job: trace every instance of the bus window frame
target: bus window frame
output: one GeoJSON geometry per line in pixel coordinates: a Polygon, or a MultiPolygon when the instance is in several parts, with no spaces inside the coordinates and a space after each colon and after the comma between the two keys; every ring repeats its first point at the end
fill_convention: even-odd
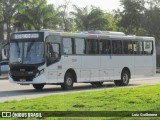
{"type": "Polygon", "coordinates": [[[99,42],[99,48],[98,46],[99,50],[99,55],[104,56],[108,56],[112,55],[112,40],[107,38],[100,38],[98,42],[99,42]],[[110,53],[106,54],[102,54],[100,50],[100,42],[102,41],[107,41],[105,42],[109,41],[110,43],[110,53]]]}
{"type": "Polygon", "coordinates": [[[135,56],[143,56],[144,54],[144,46],[143,48],[144,44],[143,46],[143,40],[139,40],[138,38],[138,40],[137,39],[133,40],[133,44],[132,42],[133,46],[133,54],[135,56]],[[134,45],[136,42],[142,42],[142,54],[136,54],[134,51],[135,50],[134,45]]]}
{"type": "Polygon", "coordinates": [[[66,36],[68,37],[64,36],[62,38],[62,55],[68,56],[75,55],[75,44],[74,39],[75,38],[71,37],[66,36]],[[64,49],[64,43],[63,45],[64,41],[63,43],[64,39],[65,38],[70,38],[71,39],[72,49],[72,54],[65,54],[64,49]]]}
{"type": "Polygon", "coordinates": [[[134,40],[132,39],[123,39],[122,42],[122,52],[123,54],[121,55],[128,56],[134,56],[134,45],[133,47],[134,40]],[[130,41],[132,45],[132,53],[130,54],[125,54],[124,51],[124,41],[130,41]]]}
{"type": "Polygon", "coordinates": [[[85,38],[85,55],[94,56],[101,55],[100,52],[99,47],[99,43],[100,39],[98,38],[85,38]],[[88,45],[87,40],[96,40],[97,44],[97,49],[96,54],[92,54],[88,53],[88,45]]]}
{"type": "Polygon", "coordinates": [[[147,40],[143,40],[143,55],[146,56],[153,56],[155,50],[154,49],[154,41],[150,40],[145,41],[147,40]],[[144,54],[144,42],[151,42],[152,44],[152,53],[150,54],[144,54]]]}
{"type": "MultiPolygon", "coordinates": [[[[52,42],[46,42],[45,46],[46,48],[46,56],[45,54],[46,58],[46,65],[47,67],[56,63],[60,61],[61,59],[61,47],[60,43],[52,42]],[[47,58],[48,54],[48,50],[47,45],[48,43],[53,44],[57,44],[59,47],[59,57],[57,57],[56,61],[52,62],[48,64],[48,56],[47,58]]],[[[52,58],[51,56],[50,58],[52,58]]]]}
{"type": "Polygon", "coordinates": [[[86,55],[86,39],[85,38],[75,37],[74,39],[73,37],[74,45],[74,55],[79,55],[83,56],[86,55]],[[76,51],[76,39],[83,39],[84,41],[84,51],[83,52],[85,53],[81,54],[77,54],[76,51]]]}
{"type": "Polygon", "coordinates": [[[111,52],[112,56],[123,56],[124,55],[123,52],[123,40],[121,39],[112,39],[111,42],[111,52]],[[121,54],[114,54],[113,51],[113,41],[121,41],[121,54]]]}
{"type": "Polygon", "coordinates": [[[61,60],[62,52],[62,41],[61,36],[57,35],[48,35],[45,39],[44,45],[45,43],[44,48],[46,52],[45,51],[45,55],[46,65],[47,67],[52,65],[60,61],[61,60]],[[51,43],[54,44],[52,43],[60,45],[59,46],[59,54],[60,54],[59,58],[56,62],[50,63],[52,64],[47,65],[47,43],[51,43]],[[48,40],[50,36],[51,38],[52,36],[56,36],[60,37],[59,40],[48,40]]]}

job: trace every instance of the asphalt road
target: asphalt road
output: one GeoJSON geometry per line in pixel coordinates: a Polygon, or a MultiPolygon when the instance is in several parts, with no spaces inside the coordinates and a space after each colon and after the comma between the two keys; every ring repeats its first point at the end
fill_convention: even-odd
{"type": "MultiPolygon", "coordinates": [[[[74,84],[74,86],[73,90],[69,91],[63,91],[60,86],[52,85],[46,85],[43,90],[38,90],[38,91],[33,88],[32,85],[28,86],[23,86],[15,84],[10,84],[8,80],[0,80],[0,102],[10,101],[15,100],[19,100],[33,98],[41,97],[56,94],[64,94],[76,92],[87,91],[97,91],[103,89],[115,89],[114,83],[112,82],[108,82],[104,83],[104,85],[100,88],[93,88],[90,84],[86,84],[82,83],[74,84]]],[[[131,78],[130,83],[128,87],[135,87],[147,85],[151,85],[160,84],[160,74],[158,74],[153,77],[142,78],[132,79],[131,78]]]]}

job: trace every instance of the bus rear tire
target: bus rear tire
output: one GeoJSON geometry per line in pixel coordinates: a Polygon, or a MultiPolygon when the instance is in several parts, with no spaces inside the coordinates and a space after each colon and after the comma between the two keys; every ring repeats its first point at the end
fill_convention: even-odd
{"type": "Polygon", "coordinates": [[[101,87],[103,84],[103,82],[93,82],[90,84],[94,87],[101,87]]]}
{"type": "Polygon", "coordinates": [[[121,76],[121,80],[115,80],[114,82],[116,86],[127,86],[129,83],[130,76],[129,75],[129,71],[127,70],[123,70],[121,76]]]}
{"type": "Polygon", "coordinates": [[[67,72],[64,78],[64,82],[65,83],[61,84],[61,88],[64,90],[71,90],[73,87],[73,78],[72,74],[68,72],[68,74],[67,72]]]}
{"type": "Polygon", "coordinates": [[[33,84],[33,86],[36,90],[40,90],[43,89],[44,85],[45,84],[33,84]]]}

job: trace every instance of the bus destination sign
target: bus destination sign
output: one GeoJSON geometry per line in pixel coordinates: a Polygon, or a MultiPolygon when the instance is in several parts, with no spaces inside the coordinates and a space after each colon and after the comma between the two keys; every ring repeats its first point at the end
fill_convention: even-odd
{"type": "Polygon", "coordinates": [[[33,38],[31,39],[39,38],[39,34],[37,33],[27,33],[23,34],[15,34],[13,35],[13,39],[30,39],[33,38]]]}

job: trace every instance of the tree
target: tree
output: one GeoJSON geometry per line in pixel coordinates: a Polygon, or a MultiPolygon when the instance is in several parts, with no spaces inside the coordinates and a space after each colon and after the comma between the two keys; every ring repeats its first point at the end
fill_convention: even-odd
{"type": "Polygon", "coordinates": [[[105,12],[105,17],[107,20],[106,30],[111,31],[117,31],[118,29],[117,22],[118,22],[116,18],[115,20],[115,16],[113,12],[111,13],[105,12]]]}
{"type": "Polygon", "coordinates": [[[121,5],[122,5],[124,9],[123,11],[119,13],[121,15],[119,15],[121,20],[119,21],[119,25],[122,29],[123,27],[124,32],[128,33],[129,34],[138,34],[139,31],[142,25],[142,20],[144,13],[145,8],[144,7],[145,3],[144,0],[121,0],[121,5]]]}
{"type": "Polygon", "coordinates": [[[87,10],[89,9],[86,7],[82,8],[78,7],[75,5],[73,5],[73,10],[75,11],[72,11],[71,10],[70,15],[73,16],[75,22],[78,30],[82,31],[93,30],[115,30],[116,28],[116,22],[113,17],[110,13],[105,12],[99,8],[92,6],[91,10],[87,10]]]}
{"type": "Polygon", "coordinates": [[[70,0],[64,0],[64,4],[60,5],[58,8],[59,14],[63,20],[64,28],[65,31],[70,31],[70,18],[68,16],[68,9],[70,2],[70,0]]]}
{"type": "Polygon", "coordinates": [[[13,16],[14,15],[16,11],[16,6],[15,8],[16,4],[17,2],[18,4],[19,0],[0,0],[0,5],[2,10],[3,22],[6,23],[7,29],[7,41],[11,40],[10,39],[11,27],[11,23],[13,16]]]}
{"type": "Polygon", "coordinates": [[[160,38],[160,25],[159,27],[160,21],[160,6],[158,6],[157,5],[159,4],[160,5],[160,1],[159,0],[152,0],[148,1],[152,3],[151,4],[149,8],[145,10],[145,13],[143,21],[143,25],[144,27],[147,31],[150,36],[153,36],[157,39],[155,40],[159,40],[160,38]],[[155,2],[153,1],[158,1],[156,2],[157,4],[152,4],[155,2]]]}
{"type": "Polygon", "coordinates": [[[21,1],[23,2],[19,3],[18,8],[19,8],[17,14],[15,16],[15,26],[19,29],[17,30],[26,29],[32,30],[30,29],[36,29],[38,30],[43,28],[46,29],[55,29],[57,23],[58,25],[61,21],[59,15],[58,17],[58,12],[55,10],[53,5],[47,5],[47,1],[45,0],[38,0],[40,1],[34,0],[30,0],[26,1],[21,1]]]}
{"type": "Polygon", "coordinates": [[[45,10],[44,15],[43,28],[47,29],[45,28],[52,29],[56,29],[56,25],[60,25],[61,26],[63,21],[62,20],[58,14],[58,11],[54,9],[53,5],[52,4],[48,4],[50,5],[47,5],[46,10],[45,8],[44,12],[45,10]]]}
{"type": "Polygon", "coordinates": [[[88,18],[89,22],[88,29],[97,30],[106,30],[106,28],[108,24],[108,20],[105,13],[99,8],[92,6],[91,12],[89,14],[87,18],[88,18]]]}
{"type": "Polygon", "coordinates": [[[160,6],[160,0],[147,0],[145,1],[146,3],[149,7],[149,9],[151,9],[155,7],[159,8],[160,6]]]}
{"type": "Polygon", "coordinates": [[[4,39],[4,33],[3,29],[4,23],[3,16],[2,7],[0,5],[0,44],[4,39]]]}
{"type": "Polygon", "coordinates": [[[75,11],[71,11],[70,14],[73,18],[76,24],[77,29],[81,31],[87,30],[88,28],[88,22],[89,22],[88,18],[87,18],[89,14],[88,9],[87,7],[81,8],[75,5],[73,5],[73,10],[75,11]]]}

